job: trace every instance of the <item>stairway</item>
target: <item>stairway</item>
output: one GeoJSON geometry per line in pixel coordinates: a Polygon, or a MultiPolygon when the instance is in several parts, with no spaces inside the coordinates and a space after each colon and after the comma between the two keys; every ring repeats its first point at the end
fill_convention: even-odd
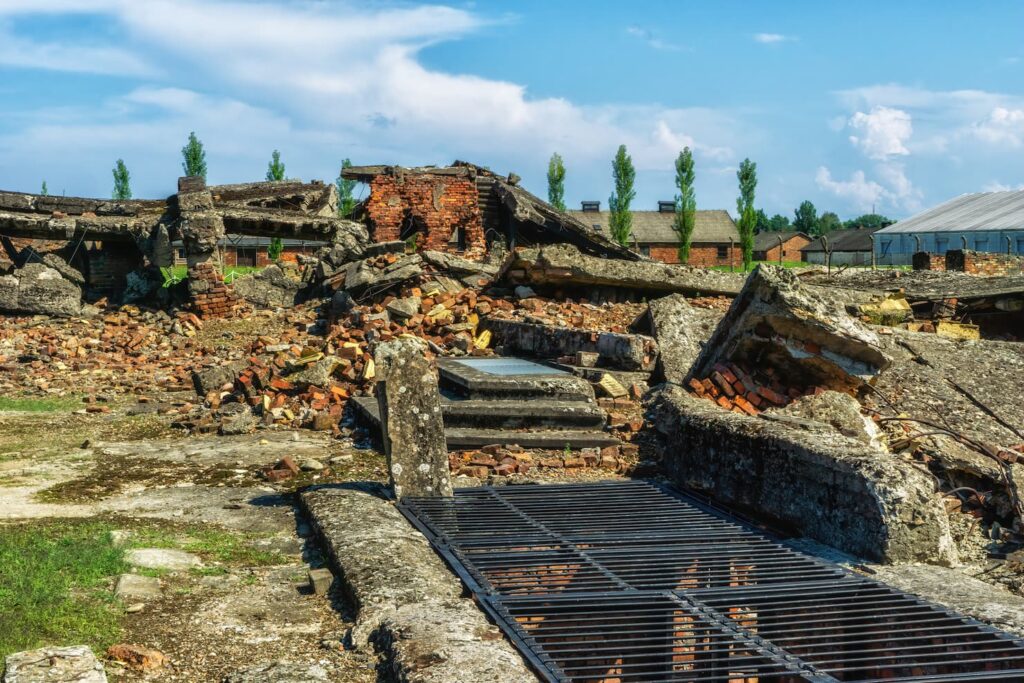
{"type": "MultiPolygon", "coordinates": [[[[620,441],[603,430],[606,419],[605,412],[596,405],[592,387],[588,382],[565,371],[522,359],[509,358],[439,359],[439,379],[447,445],[450,450],[470,449],[495,444],[506,446],[516,445],[529,449],[563,450],[620,445],[620,441]]],[[[359,417],[379,430],[381,424],[377,400],[372,397],[354,397],[351,401],[359,417]]]]}

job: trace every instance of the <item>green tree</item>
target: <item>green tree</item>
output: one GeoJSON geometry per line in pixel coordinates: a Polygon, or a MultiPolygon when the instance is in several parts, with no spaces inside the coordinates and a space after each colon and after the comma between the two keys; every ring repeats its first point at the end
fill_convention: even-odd
{"type": "Polygon", "coordinates": [[[749,268],[753,259],[754,234],[757,221],[754,205],[757,181],[756,170],[756,164],[747,158],[742,161],[737,172],[740,193],[737,199],[737,212],[739,216],[738,228],[745,272],[749,268]]]}
{"type": "Polygon", "coordinates": [[[635,179],[635,169],[625,145],[620,145],[612,163],[615,189],[609,199],[609,228],[613,238],[623,246],[627,246],[632,226],[631,202],[635,197],[634,183],[635,179]]]}
{"type": "Polygon", "coordinates": [[[795,211],[794,219],[792,225],[795,231],[803,232],[809,235],[818,235],[818,221],[817,210],[811,201],[804,200],[795,211]]]}
{"type": "Polygon", "coordinates": [[[763,209],[757,209],[755,212],[755,232],[758,233],[770,231],[770,221],[763,209]]]}
{"type": "Polygon", "coordinates": [[[272,158],[268,165],[266,176],[266,181],[280,181],[285,179],[285,166],[280,159],[280,152],[275,149],[272,153],[272,158]]]}
{"type": "Polygon", "coordinates": [[[817,235],[824,235],[843,227],[843,223],[835,212],[825,212],[818,218],[817,229],[817,235]]]}
{"type": "Polygon", "coordinates": [[[274,262],[278,261],[283,251],[283,243],[282,239],[278,237],[273,237],[268,247],[268,258],[274,262]]]}
{"type": "Polygon", "coordinates": [[[194,132],[190,132],[187,144],[182,149],[183,162],[182,167],[186,176],[201,176],[205,182],[207,175],[207,167],[205,151],[202,142],[198,140],[194,132]]]}
{"type": "MultiPolygon", "coordinates": [[[[355,186],[357,181],[344,179],[340,173],[336,181],[337,191],[339,196],[338,211],[339,217],[344,218],[348,218],[351,214],[356,204],[354,193],[355,186]]],[[[353,165],[349,158],[345,158],[342,162],[342,170],[353,167],[353,165]]]]}
{"type": "Polygon", "coordinates": [[[566,208],[564,201],[564,182],[566,172],[562,157],[557,153],[553,153],[549,161],[547,174],[548,190],[548,200],[551,205],[560,210],[564,211],[566,208]]]}
{"type": "Polygon", "coordinates": [[[849,229],[858,228],[883,228],[894,223],[895,221],[880,214],[872,213],[862,215],[845,222],[844,226],[849,229]]]}
{"type": "Polygon", "coordinates": [[[773,232],[777,232],[788,231],[791,227],[790,221],[788,217],[778,214],[774,214],[769,220],[769,226],[768,231],[773,232]]]}
{"type": "Polygon", "coordinates": [[[126,200],[132,198],[132,192],[130,188],[130,174],[125,164],[122,159],[118,159],[112,171],[114,183],[112,198],[118,200],[126,200]]]}
{"type": "Polygon", "coordinates": [[[39,193],[43,196],[48,196],[48,189],[46,180],[42,180],[41,193],[39,193]]]}
{"type": "Polygon", "coordinates": [[[695,176],[693,154],[688,146],[678,156],[675,163],[676,173],[675,179],[679,193],[676,198],[676,211],[674,227],[679,237],[678,254],[680,263],[687,263],[689,258],[692,236],[695,224],[696,205],[694,184],[695,176]]]}

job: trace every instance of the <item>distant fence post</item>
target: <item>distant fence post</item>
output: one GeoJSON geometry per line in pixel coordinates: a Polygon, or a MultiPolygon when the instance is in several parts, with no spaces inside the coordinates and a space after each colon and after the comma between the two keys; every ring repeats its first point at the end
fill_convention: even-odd
{"type": "Polygon", "coordinates": [[[825,257],[827,270],[827,275],[830,276],[831,270],[831,250],[829,246],[828,239],[826,235],[821,236],[823,249],[825,253],[825,257]]]}
{"type": "Polygon", "coordinates": [[[779,254],[779,265],[784,267],[784,243],[783,239],[781,235],[777,236],[779,244],[780,253],[779,254]]]}
{"type": "Polygon", "coordinates": [[[734,238],[730,237],[729,257],[730,265],[730,272],[734,272],[734,257],[735,259],[734,250],[734,238]]]}
{"type": "Polygon", "coordinates": [[[871,269],[875,270],[877,266],[877,263],[875,247],[875,238],[874,234],[870,234],[869,238],[871,246],[871,269]]]}

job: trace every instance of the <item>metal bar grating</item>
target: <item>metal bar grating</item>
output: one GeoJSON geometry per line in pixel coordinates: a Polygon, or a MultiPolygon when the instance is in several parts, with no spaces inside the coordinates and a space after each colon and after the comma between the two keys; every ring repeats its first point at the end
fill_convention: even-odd
{"type": "Polygon", "coordinates": [[[471,589],[544,680],[579,683],[718,681],[728,683],[857,681],[862,683],[1024,680],[1024,640],[791,549],[682,493],[648,482],[607,482],[590,484],[489,487],[457,491],[455,497],[407,499],[399,506],[471,589]]]}

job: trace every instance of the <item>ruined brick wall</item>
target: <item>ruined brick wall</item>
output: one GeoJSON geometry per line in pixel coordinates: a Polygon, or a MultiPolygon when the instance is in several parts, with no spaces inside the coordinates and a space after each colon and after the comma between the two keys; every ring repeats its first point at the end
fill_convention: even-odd
{"type": "Polygon", "coordinates": [[[946,271],[946,255],[940,254],[935,254],[923,251],[914,253],[912,259],[913,270],[921,270],[946,271]]]}
{"type": "Polygon", "coordinates": [[[88,249],[85,255],[87,260],[87,283],[95,291],[111,294],[124,289],[127,274],[143,266],[144,262],[142,253],[132,245],[108,244],[100,246],[95,245],[88,249]]]}
{"type": "Polygon", "coordinates": [[[369,218],[371,236],[376,242],[402,239],[403,228],[413,227],[421,233],[417,243],[419,248],[442,251],[456,251],[456,246],[448,243],[454,231],[461,229],[464,236],[465,250],[461,255],[471,259],[480,259],[487,253],[476,185],[468,178],[424,174],[377,175],[370,184],[370,195],[366,203],[366,213],[369,218]]]}
{"type": "Polygon", "coordinates": [[[1015,275],[1024,273],[1024,256],[1000,253],[980,252],[968,250],[953,250],[946,253],[945,258],[945,270],[958,271],[976,275],[993,276],[1015,275]]]}
{"type": "Polygon", "coordinates": [[[192,301],[192,306],[201,317],[220,317],[232,315],[239,307],[240,301],[231,288],[225,284],[216,263],[212,259],[189,267],[188,271],[189,285],[192,301]]]}

